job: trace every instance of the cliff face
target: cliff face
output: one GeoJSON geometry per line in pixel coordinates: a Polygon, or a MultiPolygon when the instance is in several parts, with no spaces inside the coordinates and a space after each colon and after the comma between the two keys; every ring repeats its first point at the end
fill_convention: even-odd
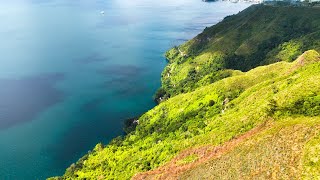
{"type": "Polygon", "coordinates": [[[97,145],[94,150],[69,167],[64,175],[52,179],[131,179],[161,179],[174,178],[211,179],[220,178],[225,179],[278,178],[310,179],[320,176],[320,136],[320,56],[318,52],[320,45],[320,9],[285,7],[272,7],[259,5],[251,7],[235,16],[228,17],[217,25],[209,28],[192,40],[169,51],[167,55],[170,62],[163,74],[163,87],[161,97],[168,98],[138,119],[136,128],[124,137],[115,138],[108,146],[97,145]]]}

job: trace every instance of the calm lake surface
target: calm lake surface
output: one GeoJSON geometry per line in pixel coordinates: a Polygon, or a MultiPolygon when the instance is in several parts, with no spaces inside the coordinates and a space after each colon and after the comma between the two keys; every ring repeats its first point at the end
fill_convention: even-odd
{"type": "Polygon", "coordinates": [[[210,26],[220,21],[226,16],[239,12],[251,4],[223,2],[206,3],[199,0],[132,0],[128,1],[118,0],[81,0],[77,1],[67,0],[0,0],[0,136],[0,180],[8,180],[16,179],[24,180],[44,179],[51,176],[62,175],[66,167],[74,162],[100,142],[107,143],[113,138],[122,134],[123,120],[139,115],[155,106],[152,96],[160,85],[160,75],[166,64],[163,54],[171,47],[181,43],[201,32],[206,26],[210,26]]]}

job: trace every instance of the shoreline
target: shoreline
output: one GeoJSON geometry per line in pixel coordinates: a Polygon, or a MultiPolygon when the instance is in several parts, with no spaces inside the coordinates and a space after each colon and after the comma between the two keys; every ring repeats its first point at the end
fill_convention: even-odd
{"type": "MultiPolygon", "coordinates": [[[[135,129],[139,123],[139,121],[138,119],[144,114],[158,106],[160,103],[154,98],[152,98],[153,100],[156,104],[150,109],[145,112],[141,115],[126,119],[122,121],[123,126],[123,134],[118,136],[114,138],[111,139],[109,143],[105,144],[98,143],[93,150],[90,150],[83,156],[77,161],[71,165],[68,169],[70,168],[72,169],[75,165],[76,167],[76,163],[79,162],[86,161],[84,160],[90,156],[90,154],[91,154],[95,152],[98,147],[98,149],[102,149],[105,147],[109,145],[116,144],[120,142],[132,132],[136,130],[135,129]]],[[[166,63],[165,67],[162,70],[160,74],[160,81],[161,79],[161,75],[169,64],[170,63],[169,59],[165,56],[164,55],[164,60],[166,63]]],[[[180,44],[179,45],[183,44],[194,38],[194,36],[180,44]]],[[[220,19],[222,20],[226,17],[230,16],[231,15],[235,15],[233,14],[235,13],[224,16],[224,17],[220,19]]],[[[157,90],[156,89],[155,93],[162,87],[162,82],[161,84],[157,90]]],[[[167,49],[165,53],[166,53],[171,49],[174,47],[169,47],[169,49],[167,49]]],[[[213,26],[220,22],[220,21],[217,22],[211,25],[212,26],[213,26]]],[[[197,34],[201,33],[204,29],[201,30],[201,31],[197,33],[197,34]]],[[[156,94],[154,94],[152,97],[155,95],[156,94]]]]}

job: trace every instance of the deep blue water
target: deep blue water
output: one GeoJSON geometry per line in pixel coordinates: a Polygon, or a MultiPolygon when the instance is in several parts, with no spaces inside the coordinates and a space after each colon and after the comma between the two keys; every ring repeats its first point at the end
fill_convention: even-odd
{"type": "Polygon", "coordinates": [[[163,54],[166,50],[191,38],[200,32],[207,26],[215,24],[227,15],[234,14],[249,6],[249,4],[224,2],[206,3],[199,0],[133,0],[128,1],[118,0],[0,0],[0,180],[13,179],[44,179],[50,176],[61,175],[67,167],[100,142],[107,143],[111,139],[122,134],[123,120],[140,114],[155,106],[152,96],[160,84],[160,74],[166,64],[163,54]],[[105,11],[104,15],[99,12],[105,11]]]}

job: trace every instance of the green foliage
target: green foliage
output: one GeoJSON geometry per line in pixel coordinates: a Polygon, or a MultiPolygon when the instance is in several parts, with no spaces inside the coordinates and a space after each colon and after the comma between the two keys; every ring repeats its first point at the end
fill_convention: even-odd
{"type": "Polygon", "coordinates": [[[123,129],[126,134],[128,134],[133,131],[134,131],[137,125],[138,125],[138,121],[136,121],[140,118],[139,117],[135,117],[135,118],[128,119],[124,121],[124,127],[123,129]]]}
{"type": "MultiPolygon", "coordinates": [[[[196,89],[192,92],[178,95],[163,102],[139,118],[139,123],[135,130],[123,138],[114,139],[107,147],[99,145],[91,152],[74,164],[70,166],[63,177],[65,179],[129,179],[137,173],[152,170],[162,165],[170,160],[181,151],[191,147],[209,144],[214,145],[220,145],[272,119],[279,121],[288,117],[313,117],[318,116],[319,110],[320,82],[320,69],[319,54],[314,54],[314,51],[309,51],[292,63],[281,62],[267,66],[258,67],[248,72],[239,74],[196,89]],[[300,59],[310,59],[301,65],[300,59]],[[311,61],[310,56],[316,59],[311,61]]],[[[192,156],[179,162],[183,164],[190,163],[198,158],[192,156]]]]}
{"type": "Polygon", "coordinates": [[[273,116],[277,110],[278,108],[277,102],[273,99],[271,99],[267,105],[267,107],[266,111],[268,115],[269,116],[273,116]]]}
{"type": "Polygon", "coordinates": [[[296,115],[315,116],[320,116],[320,96],[316,94],[314,94],[312,95],[300,97],[293,102],[294,103],[289,104],[285,107],[282,108],[281,111],[285,111],[287,115],[296,115]]]}
{"type": "MultiPolygon", "coordinates": [[[[155,96],[162,103],[144,114],[138,119],[137,124],[128,129],[126,136],[116,138],[105,146],[97,145],[94,150],[86,155],[67,169],[63,177],[54,177],[59,179],[129,179],[136,174],[154,169],[168,162],[180,152],[192,147],[204,145],[220,145],[254,128],[267,122],[281,123],[285,121],[286,126],[299,121],[306,123],[315,120],[320,114],[320,57],[318,52],[320,45],[320,10],[313,8],[275,7],[258,5],[251,7],[237,15],[231,16],[215,26],[209,28],[192,40],[178,47],[172,49],[166,53],[169,63],[162,74],[162,87],[155,96]],[[295,58],[310,47],[316,50],[307,51],[296,60],[291,62],[295,58]],[[268,64],[280,60],[284,60],[271,65],[256,67],[261,64],[268,64]],[[242,72],[228,68],[244,70],[249,72],[242,72]]],[[[265,146],[269,148],[270,141],[275,144],[268,135],[267,140],[254,142],[261,142],[260,151],[254,151],[250,153],[257,156],[265,146]]],[[[318,164],[306,166],[305,177],[314,174],[318,168],[318,164]]],[[[197,156],[191,156],[179,161],[182,165],[197,160],[197,156]]],[[[278,163],[289,162],[291,157],[296,161],[300,156],[288,156],[289,158],[280,159],[278,163]]],[[[305,156],[305,164],[309,164],[316,155],[305,156]]],[[[310,141],[308,152],[318,152],[310,141]]],[[[260,157],[266,160],[275,150],[270,148],[270,153],[260,157]]],[[[238,167],[250,169],[249,165],[242,167],[238,167]]],[[[129,126],[134,122],[128,121],[129,126]]],[[[277,138],[282,142],[283,138],[277,138]]],[[[305,140],[300,144],[305,144],[305,140]]]]}
{"type": "Polygon", "coordinates": [[[297,42],[291,41],[283,44],[279,46],[280,51],[276,57],[277,59],[278,57],[279,61],[286,61],[291,62],[297,58],[298,56],[302,54],[301,48],[302,44],[301,42],[297,42]]]}
{"type": "Polygon", "coordinates": [[[302,175],[303,179],[316,179],[320,177],[320,137],[319,133],[309,141],[306,145],[306,146],[303,156],[304,154],[303,161],[303,173],[302,175]]]}
{"type": "Polygon", "coordinates": [[[311,49],[320,50],[320,12],[318,8],[306,7],[276,6],[254,5],[236,15],[227,17],[221,22],[214,26],[207,28],[200,34],[193,39],[177,47],[175,47],[166,53],[169,64],[162,75],[162,93],[164,98],[172,97],[178,94],[183,93],[190,92],[200,87],[234,75],[239,73],[227,69],[234,69],[247,71],[255,67],[281,61],[286,61],[291,62],[305,51],[311,49]]]}

